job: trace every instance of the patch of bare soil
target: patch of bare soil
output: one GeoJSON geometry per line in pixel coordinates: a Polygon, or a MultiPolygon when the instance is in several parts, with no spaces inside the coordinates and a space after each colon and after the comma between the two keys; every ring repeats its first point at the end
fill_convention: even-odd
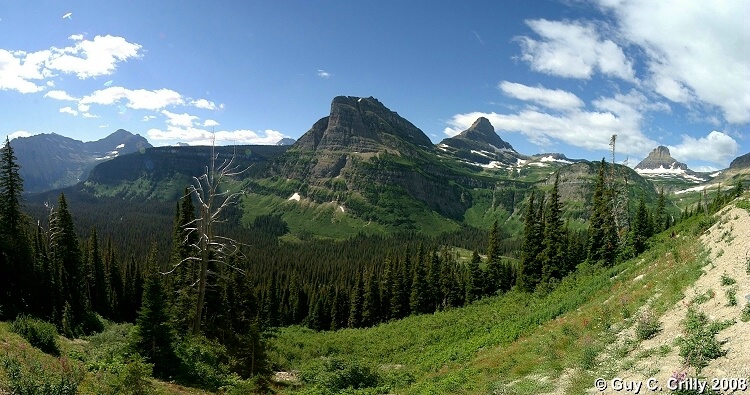
{"type": "MultiPolygon", "coordinates": [[[[737,320],[734,324],[718,333],[717,338],[723,345],[726,355],[713,361],[699,374],[710,383],[712,379],[729,378],[747,378],[750,374],[750,322],[741,322],[740,317],[750,291],[750,276],[747,271],[750,257],[750,214],[745,210],[731,206],[718,214],[719,221],[701,236],[700,241],[709,253],[709,262],[703,269],[704,274],[690,287],[685,291],[685,297],[677,303],[660,317],[661,331],[651,339],[638,342],[634,332],[634,325],[618,333],[618,341],[609,348],[604,358],[617,359],[615,349],[629,345],[629,349],[616,363],[613,376],[644,385],[640,393],[653,393],[645,389],[647,380],[653,378],[666,394],[668,380],[676,374],[685,374],[689,377],[696,377],[696,369],[686,366],[679,354],[678,338],[684,334],[684,321],[689,307],[705,313],[713,321],[737,320]],[[729,292],[735,292],[737,305],[731,305],[729,292]],[[727,286],[728,279],[736,282],[727,286]]],[[[602,393],[592,388],[588,393],[595,394],[603,393],[612,394],[634,393],[634,391],[616,391],[611,388],[611,380],[607,379],[608,389],[602,393]]],[[[735,393],[730,390],[721,393],[735,393]]]]}

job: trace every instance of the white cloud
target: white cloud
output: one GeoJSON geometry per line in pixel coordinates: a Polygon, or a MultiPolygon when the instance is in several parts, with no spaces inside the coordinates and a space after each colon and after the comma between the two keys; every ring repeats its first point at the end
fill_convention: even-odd
{"type": "Polygon", "coordinates": [[[527,20],[526,24],[542,39],[538,40],[525,36],[519,38],[522,48],[522,54],[521,59],[529,63],[532,68],[536,71],[563,77],[586,79],[590,78],[596,70],[604,74],[617,77],[627,81],[635,81],[635,74],[632,63],[625,55],[621,47],[611,40],[607,39],[602,39],[593,24],[583,22],[551,21],[543,19],[527,20]]]}
{"type": "Polygon", "coordinates": [[[142,121],[146,122],[156,118],[156,116],[151,115],[147,115],[143,117],[142,121]]]}
{"type": "Polygon", "coordinates": [[[513,114],[505,114],[476,112],[455,115],[448,123],[449,127],[444,130],[446,135],[452,136],[469,127],[478,117],[483,116],[490,120],[496,130],[521,133],[533,143],[543,147],[549,145],[554,141],[561,141],[567,144],[591,150],[608,150],[610,138],[614,134],[618,134],[618,153],[645,155],[658,144],[642,133],[643,111],[666,110],[662,104],[649,102],[646,97],[634,90],[627,94],[618,94],[612,97],[600,97],[592,103],[597,111],[590,111],[583,108],[572,108],[560,113],[548,113],[533,107],[527,107],[513,114]]]}
{"type": "Polygon", "coordinates": [[[110,126],[107,124],[103,124],[98,126],[100,127],[98,128],[106,128],[110,126]]]}
{"type": "Polygon", "coordinates": [[[742,124],[750,122],[750,63],[747,58],[750,45],[750,31],[747,27],[748,5],[745,0],[727,0],[716,2],[669,0],[660,1],[636,0],[605,1],[600,0],[600,4],[617,18],[619,34],[633,44],[643,48],[649,73],[647,81],[655,91],[672,101],[680,103],[696,102],[718,107],[728,122],[742,124]]]}
{"type": "Polygon", "coordinates": [[[64,108],[60,108],[59,111],[61,113],[66,113],[71,115],[76,116],[78,115],[78,111],[74,110],[70,107],[62,107],[64,108]]]}
{"type": "Polygon", "coordinates": [[[217,107],[215,103],[211,101],[209,101],[205,99],[197,99],[199,100],[194,100],[190,102],[190,104],[198,108],[212,110],[216,109],[217,107]]]}
{"type": "Polygon", "coordinates": [[[79,103],[78,106],[78,110],[82,112],[88,112],[90,108],[90,105],[86,104],[83,104],[79,103]]]}
{"type": "Polygon", "coordinates": [[[92,114],[87,112],[83,112],[85,113],[82,113],[83,118],[99,118],[99,116],[97,115],[92,114]]]}
{"type": "Polygon", "coordinates": [[[24,94],[38,92],[45,88],[29,80],[36,79],[34,74],[29,72],[29,68],[34,68],[32,64],[17,57],[12,53],[0,48],[0,90],[14,90],[24,94]]]}
{"type": "Polygon", "coordinates": [[[326,79],[330,78],[333,75],[328,72],[324,71],[326,70],[319,69],[317,73],[319,77],[326,79]]]}
{"type": "Polygon", "coordinates": [[[216,140],[216,145],[269,144],[274,144],[285,137],[281,132],[272,130],[258,131],[246,130],[218,131],[213,134],[206,130],[193,127],[189,127],[183,128],[171,126],[167,126],[166,130],[156,129],[151,129],[147,131],[148,139],[156,144],[161,143],[168,144],[172,142],[183,142],[193,145],[211,145],[214,135],[216,140]]]}
{"type": "Polygon", "coordinates": [[[561,90],[552,90],[541,87],[532,87],[521,84],[504,81],[499,84],[498,88],[507,95],[520,100],[528,101],[532,101],[549,108],[562,110],[583,107],[584,103],[575,94],[561,90]]]}
{"type": "Polygon", "coordinates": [[[37,133],[32,133],[27,131],[21,130],[8,134],[7,139],[12,140],[16,138],[23,138],[32,136],[36,134],[37,133]]]}
{"type": "Polygon", "coordinates": [[[682,142],[676,146],[669,146],[670,152],[672,156],[681,161],[698,160],[706,161],[726,166],[731,160],[735,158],[739,149],[739,144],[730,136],[722,132],[716,131],[712,131],[707,136],[698,138],[687,135],[682,135],[682,142]]]}
{"type": "Polygon", "coordinates": [[[162,110],[160,113],[167,117],[166,121],[168,125],[177,127],[186,128],[191,128],[195,121],[200,118],[186,113],[180,114],[172,113],[166,110],[162,110]]]}
{"type": "Polygon", "coordinates": [[[204,127],[213,127],[221,125],[216,121],[211,119],[207,119],[203,124],[204,127]]]}
{"type": "MultiPolygon", "coordinates": [[[[81,79],[103,75],[112,74],[116,69],[118,63],[142,56],[138,53],[142,47],[138,44],[128,42],[124,38],[110,35],[104,36],[97,36],[92,40],[85,40],[82,35],[72,35],[68,38],[75,41],[75,45],[62,48],[53,47],[35,52],[15,51],[0,49],[0,90],[15,90],[23,94],[38,92],[44,90],[44,85],[38,85],[35,81],[54,77],[56,72],[75,74],[81,79]]],[[[54,82],[49,80],[44,83],[48,86],[54,86],[54,82]]]]}
{"type": "Polygon", "coordinates": [[[104,36],[97,36],[92,40],[84,40],[79,34],[69,37],[77,43],[73,46],[60,49],[53,48],[52,53],[46,61],[46,67],[52,70],[73,74],[82,79],[112,74],[116,70],[117,63],[142,56],[138,53],[142,46],[138,44],[129,42],[121,37],[108,35],[104,36]]]}
{"type": "Polygon", "coordinates": [[[158,110],[170,106],[184,104],[184,100],[179,93],[169,89],[147,90],[143,89],[133,90],[121,87],[109,87],[102,90],[98,90],[80,100],[80,104],[91,104],[110,105],[118,103],[123,99],[127,100],[125,106],[132,109],[158,110]]]}
{"type": "Polygon", "coordinates": [[[77,101],[78,99],[61,90],[51,90],[44,94],[44,97],[48,97],[56,100],[67,101],[77,101]]]}

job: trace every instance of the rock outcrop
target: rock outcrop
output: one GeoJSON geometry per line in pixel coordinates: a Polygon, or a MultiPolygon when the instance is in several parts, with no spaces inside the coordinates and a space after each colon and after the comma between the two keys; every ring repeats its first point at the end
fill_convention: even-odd
{"type": "Polygon", "coordinates": [[[480,117],[467,129],[457,135],[443,140],[437,145],[437,149],[442,153],[466,162],[484,166],[511,166],[517,164],[517,159],[525,157],[516,152],[511,145],[500,138],[487,118],[480,117]]]}
{"type": "Polygon", "coordinates": [[[671,157],[669,150],[666,146],[658,146],[644,159],[639,164],[635,166],[635,169],[658,169],[662,168],[675,170],[680,169],[686,171],[688,170],[687,165],[678,161],[671,157]]]}
{"type": "Polygon", "coordinates": [[[425,147],[432,146],[430,139],[419,129],[411,123],[386,107],[375,98],[363,98],[347,96],[338,96],[332,100],[330,114],[316,122],[308,132],[301,136],[293,148],[308,150],[339,151],[354,151],[362,153],[378,152],[388,149],[399,151],[405,147],[405,143],[425,147]]]}

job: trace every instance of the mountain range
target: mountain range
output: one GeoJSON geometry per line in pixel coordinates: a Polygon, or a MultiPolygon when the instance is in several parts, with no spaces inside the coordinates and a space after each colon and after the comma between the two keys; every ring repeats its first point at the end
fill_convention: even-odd
{"type": "MultiPolygon", "coordinates": [[[[598,163],[568,158],[558,152],[524,156],[501,138],[487,119],[480,117],[466,130],[434,145],[423,131],[372,97],[339,96],[333,99],[329,114],[319,120],[293,144],[288,140],[272,146],[217,147],[220,160],[235,157],[240,165],[249,169],[235,186],[246,190],[239,219],[247,226],[260,216],[280,216],[296,234],[309,233],[329,237],[341,237],[352,234],[418,230],[436,234],[466,225],[487,228],[495,219],[519,227],[526,199],[532,190],[545,191],[550,187],[556,170],[561,169],[561,191],[569,219],[587,219],[598,163]]],[[[79,197],[111,197],[127,199],[156,199],[163,202],[176,201],[193,176],[201,175],[210,161],[210,147],[151,147],[143,137],[120,130],[97,142],[84,143],[53,134],[13,140],[28,192],[38,192],[77,183],[69,188],[79,197]]],[[[633,205],[638,195],[655,203],[657,187],[675,190],[693,187],[711,179],[710,174],[694,172],[670,156],[669,149],[660,145],[633,169],[617,164],[619,174],[627,175],[633,205]]]]}
{"type": "Polygon", "coordinates": [[[139,135],[135,135],[125,130],[119,129],[108,136],[96,141],[84,142],[59,135],[54,133],[48,134],[42,134],[14,139],[12,145],[20,167],[19,173],[24,181],[24,188],[26,192],[41,192],[53,189],[62,188],[86,180],[92,168],[100,163],[118,156],[140,151],[151,146],[145,138],[139,135]]]}

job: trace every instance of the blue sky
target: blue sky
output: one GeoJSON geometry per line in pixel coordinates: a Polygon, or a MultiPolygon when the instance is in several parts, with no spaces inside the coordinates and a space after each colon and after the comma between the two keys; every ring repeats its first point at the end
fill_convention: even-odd
{"type": "Polygon", "coordinates": [[[331,99],[336,95],[373,96],[423,130],[435,143],[468,127],[479,115],[489,118],[499,135],[522,153],[562,152],[570,157],[596,160],[608,155],[610,135],[617,134],[618,160],[635,164],[659,144],[669,146],[672,156],[699,171],[726,167],[733,158],[749,151],[750,93],[750,9],[744,1],[640,0],[434,1],[208,1],[32,1],[10,0],[0,3],[0,134],[13,137],[52,132],[86,141],[99,139],[120,128],[146,136],[153,145],[208,143],[213,130],[219,143],[273,143],[283,137],[297,138],[329,111],[331,99]]]}

